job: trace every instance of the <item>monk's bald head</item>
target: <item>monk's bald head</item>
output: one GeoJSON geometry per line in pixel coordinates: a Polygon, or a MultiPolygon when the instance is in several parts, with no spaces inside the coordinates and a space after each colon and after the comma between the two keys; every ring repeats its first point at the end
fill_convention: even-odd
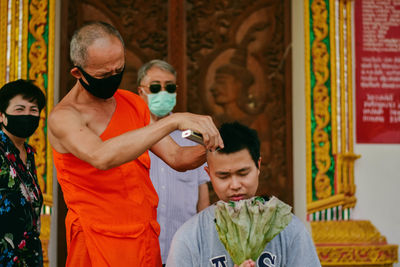
{"type": "Polygon", "coordinates": [[[123,46],[124,44],[123,40],[117,29],[111,25],[107,23],[103,22],[91,22],[84,25],[76,31],[72,37],[70,44],[70,57],[73,64],[75,66],[85,67],[86,62],[88,54],[88,48],[97,40],[101,39],[114,38],[118,38],[121,42],[123,46]]]}

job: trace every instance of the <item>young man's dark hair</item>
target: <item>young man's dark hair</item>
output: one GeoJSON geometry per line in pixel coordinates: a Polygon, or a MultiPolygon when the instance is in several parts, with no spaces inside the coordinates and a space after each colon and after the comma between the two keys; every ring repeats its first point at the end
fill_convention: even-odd
{"type": "Polygon", "coordinates": [[[22,95],[23,99],[27,100],[30,102],[36,102],[40,112],[44,108],[45,104],[45,96],[41,89],[34,85],[32,81],[20,79],[6,84],[0,89],[0,112],[3,114],[9,105],[9,101],[13,98],[18,95],[22,95]]]}
{"type": "Polygon", "coordinates": [[[224,148],[217,151],[220,153],[227,154],[237,152],[243,149],[247,149],[249,152],[255,164],[258,169],[258,163],[260,156],[260,142],[258,136],[257,131],[249,128],[237,122],[227,123],[222,124],[219,130],[224,143],[224,148]]]}

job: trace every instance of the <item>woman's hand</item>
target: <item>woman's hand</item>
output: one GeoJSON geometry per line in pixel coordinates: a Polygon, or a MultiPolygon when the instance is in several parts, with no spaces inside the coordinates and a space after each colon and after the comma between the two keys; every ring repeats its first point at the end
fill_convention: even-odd
{"type": "Polygon", "coordinates": [[[234,267],[255,267],[256,265],[254,261],[250,259],[245,261],[239,266],[238,265],[234,265],[234,267]]]}

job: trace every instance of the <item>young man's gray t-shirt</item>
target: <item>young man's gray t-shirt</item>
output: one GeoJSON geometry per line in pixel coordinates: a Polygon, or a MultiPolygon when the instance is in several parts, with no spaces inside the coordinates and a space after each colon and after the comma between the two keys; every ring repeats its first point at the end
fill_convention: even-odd
{"type": "MultiPolygon", "coordinates": [[[[180,227],[173,239],[167,261],[167,267],[195,266],[208,267],[231,267],[234,265],[232,260],[225,248],[219,239],[214,220],[214,204],[193,217],[180,227]]],[[[313,243],[309,234],[302,222],[293,214],[291,221],[287,227],[271,241],[268,244],[256,262],[256,266],[261,267],[276,267],[280,266],[297,267],[308,267],[321,266],[313,243]]]]}

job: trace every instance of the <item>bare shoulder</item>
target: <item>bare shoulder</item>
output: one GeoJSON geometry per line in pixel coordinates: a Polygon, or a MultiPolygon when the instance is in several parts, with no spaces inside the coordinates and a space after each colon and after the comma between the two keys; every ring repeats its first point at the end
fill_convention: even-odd
{"type": "Polygon", "coordinates": [[[72,120],[77,121],[81,121],[82,117],[80,112],[74,105],[66,103],[59,103],[59,104],[55,106],[49,115],[48,122],[48,124],[50,128],[50,130],[53,130],[59,126],[65,125],[68,122],[72,120]]]}
{"type": "Polygon", "coordinates": [[[64,150],[61,146],[60,141],[61,140],[72,131],[75,131],[80,128],[84,127],[83,118],[80,111],[73,105],[67,102],[65,103],[61,102],[55,106],[49,115],[48,120],[48,135],[50,143],[57,151],[61,152],[64,150]]]}

